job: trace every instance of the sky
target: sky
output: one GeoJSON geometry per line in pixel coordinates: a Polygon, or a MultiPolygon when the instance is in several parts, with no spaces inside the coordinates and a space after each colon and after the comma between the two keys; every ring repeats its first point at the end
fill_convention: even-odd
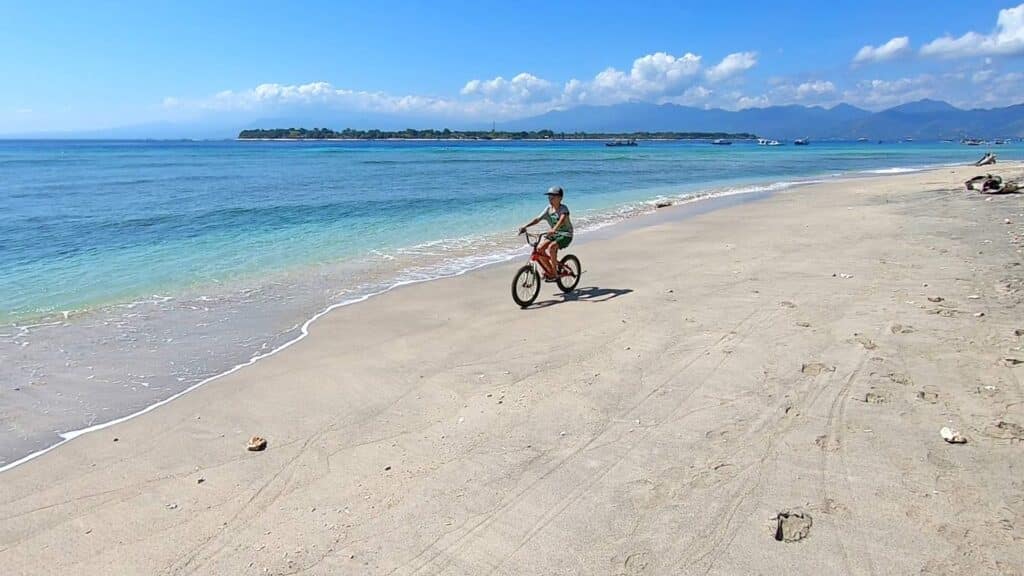
{"type": "Polygon", "coordinates": [[[772,2],[606,1],[375,1],[149,0],[145,2],[0,0],[0,135],[77,131],[150,124],[224,125],[268,118],[319,118],[367,122],[398,117],[425,127],[472,127],[578,106],[637,101],[735,109],[785,104],[832,106],[842,101],[874,111],[921,98],[943,99],[961,107],[994,107],[1024,102],[1024,3],[981,0],[772,2]]]}

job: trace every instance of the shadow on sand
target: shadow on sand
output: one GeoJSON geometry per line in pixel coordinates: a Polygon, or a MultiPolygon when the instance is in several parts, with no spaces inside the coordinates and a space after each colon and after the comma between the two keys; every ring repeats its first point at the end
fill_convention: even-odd
{"type": "Polygon", "coordinates": [[[541,308],[572,301],[585,302],[604,302],[623,295],[630,294],[633,290],[629,289],[618,289],[591,287],[579,288],[569,293],[558,293],[551,299],[537,302],[526,309],[532,309],[541,308]]]}

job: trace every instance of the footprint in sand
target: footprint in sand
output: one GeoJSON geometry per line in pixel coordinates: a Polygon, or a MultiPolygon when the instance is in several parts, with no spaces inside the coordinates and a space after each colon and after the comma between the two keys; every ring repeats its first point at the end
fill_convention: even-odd
{"type": "Polygon", "coordinates": [[[915,332],[915,330],[912,326],[895,323],[890,328],[891,334],[907,334],[915,332]]]}
{"type": "Polygon", "coordinates": [[[895,383],[903,385],[908,385],[912,383],[912,381],[909,377],[904,374],[893,372],[887,374],[888,378],[895,383]]]}
{"type": "Polygon", "coordinates": [[[923,401],[934,404],[938,401],[939,396],[936,392],[922,390],[917,392],[917,398],[923,401]]]}
{"type": "Polygon", "coordinates": [[[984,432],[985,435],[994,438],[1004,439],[1019,442],[1024,440],[1024,426],[1014,423],[1001,420],[987,427],[984,432]]]}
{"type": "Polygon", "coordinates": [[[873,350],[877,348],[877,345],[869,338],[862,334],[856,333],[853,335],[855,336],[854,341],[860,344],[867,350],[873,350]]]}
{"type": "Polygon", "coordinates": [[[871,391],[866,393],[864,400],[866,403],[873,404],[877,404],[886,403],[888,400],[886,396],[878,392],[871,391]]]}
{"type": "Polygon", "coordinates": [[[796,304],[790,301],[781,301],[779,305],[785,308],[793,309],[797,307],[796,304]]]}
{"type": "Polygon", "coordinates": [[[824,364],[820,362],[813,362],[811,363],[806,363],[802,365],[801,372],[804,374],[812,376],[816,376],[824,372],[835,372],[835,367],[824,364]]]}
{"type": "Polygon", "coordinates": [[[624,572],[625,575],[637,575],[645,572],[649,563],[649,555],[646,551],[629,554],[623,564],[624,572]]]}

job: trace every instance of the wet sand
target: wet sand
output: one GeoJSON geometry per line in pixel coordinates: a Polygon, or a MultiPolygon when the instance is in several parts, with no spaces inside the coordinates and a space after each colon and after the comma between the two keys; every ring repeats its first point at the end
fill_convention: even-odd
{"type": "Polygon", "coordinates": [[[572,246],[586,269],[578,292],[564,298],[546,284],[537,305],[525,312],[512,305],[508,286],[518,262],[402,289],[333,312],[312,325],[308,339],[133,420],[81,437],[0,476],[0,562],[6,574],[868,574],[1020,573],[1024,564],[1024,388],[1024,312],[1024,196],[986,197],[962,191],[962,180],[981,172],[1020,176],[1021,165],[1003,164],[818,184],[683,220],[663,214],[620,234],[572,246]],[[246,452],[246,441],[257,433],[270,442],[264,452],[246,452]],[[949,444],[939,434],[943,426],[962,434],[966,444],[949,444]]]}

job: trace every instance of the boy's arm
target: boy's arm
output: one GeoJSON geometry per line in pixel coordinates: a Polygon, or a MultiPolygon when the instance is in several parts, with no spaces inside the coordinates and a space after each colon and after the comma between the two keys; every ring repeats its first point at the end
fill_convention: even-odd
{"type": "Polygon", "coordinates": [[[536,224],[540,221],[541,217],[536,217],[528,223],[521,227],[519,231],[520,234],[524,233],[526,229],[536,224]]]}
{"type": "Polygon", "coordinates": [[[566,212],[561,215],[549,234],[549,236],[553,236],[554,232],[558,231],[564,223],[568,216],[568,212],[566,212]]]}

